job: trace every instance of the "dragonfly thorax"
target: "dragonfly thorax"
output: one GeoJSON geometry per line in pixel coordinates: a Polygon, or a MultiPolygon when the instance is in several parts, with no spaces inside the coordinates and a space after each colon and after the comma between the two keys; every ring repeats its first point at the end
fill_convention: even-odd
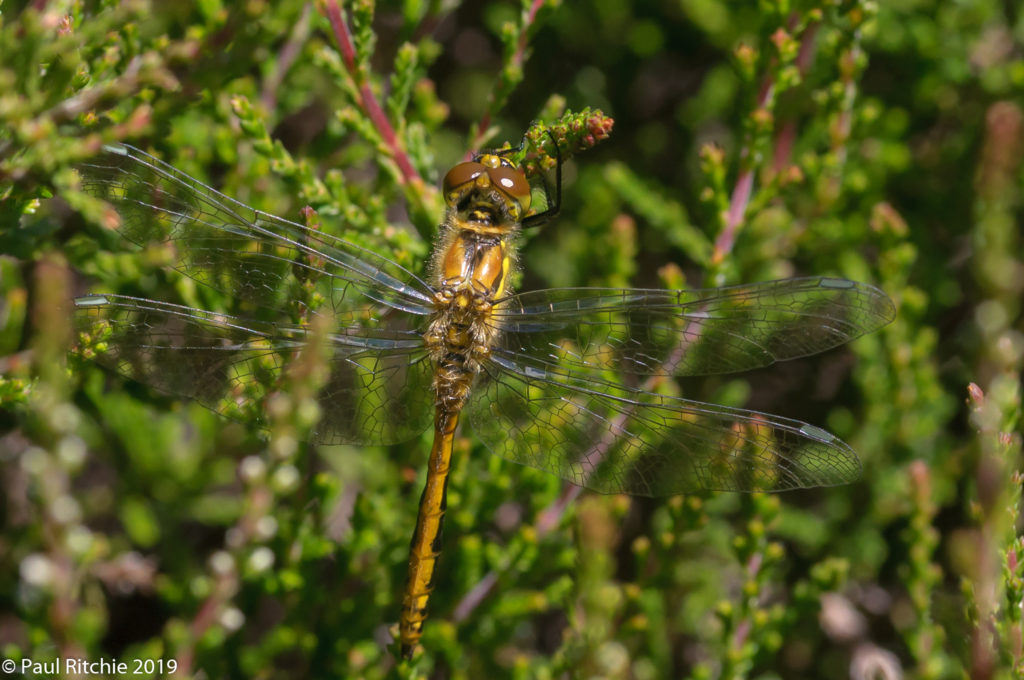
{"type": "Polygon", "coordinates": [[[464,402],[471,386],[499,332],[492,318],[494,302],[509,295],[508,279],[515,265],[514,240],[518,232],[522,216],[530,205],[530,187],[522,170],[505,158],[495,154],[480,154],[472,161],[456,165],[444,178],[443,191],[448,208],[433,255],[431,268],[435,293],[434,311],[423,339],[436,369],[434,384],[437,403],[458,410],[464,402]]]}
{"type": "Polygon", "coordinates": [[[468,394],[474,378],[479,373],[492,345],[497,339],[498,331],[493,318],[494,302],[507,294],[508,277],[513,266],[514,250],[508,237],[483,234],[471,229],[461,229],[451,222],[442,225],[442,235],[435,253],[435,309],[423,339],[436,369],[434,385],[437,402],[453,408],[460,408],[468,394]]]}

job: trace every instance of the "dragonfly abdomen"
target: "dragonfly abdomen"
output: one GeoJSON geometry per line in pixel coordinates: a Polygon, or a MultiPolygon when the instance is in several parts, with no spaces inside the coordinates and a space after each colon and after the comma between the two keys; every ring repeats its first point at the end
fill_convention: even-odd
{"type": "Polygon", "coordinates": [[[437,561],[441,548],[443,522],[446,509],[446,497],[455,429],[458,422],[458,412],[452,413],[439,404],[436,412],[434,441],[428,464],[427,479],[420,501],[417,524],[410,546],[410,559],[399,627],[402,657],[410,658],[422,634],[423,625],[427,615],[427,604],[433,587],[437,561]]]}
{"type": "Polygon", "coordinates": [[[489,176],[474,166],[468,168],[460,167],[446,178],[446,195],[453,198],[433,260],[436,290],[434,310],[424,336],[424,342],[435,370],[433,385],[436,407],[434,440],[428,464],[427,479],[420,503],[417,524],[410,548],[410,560],[399,628],[402,656],[411,657],[421,637],[441,546],[442,527],[446,504],[446,493],[455,431],[460,413],[499,333],[492,319],[495,300],[505,294],[515,254],[509,242],[519,225],[516,219],[521,209],[516,200],[500,206],[500,195],[490,189],[489,176]],[[481,200],[478,190],[490,197],[490,209],[486,199],[481,206],[469,199],[481,200]]]}
{"type": "Polygon", "coordinates": [[[435,367],[434,388],[436,406],[434,440],[428,464],[426,483],[420,501],[417,524],[410,547],[410,559],[399,627],[402,656],[411,657],[421,636],[442,543],[442,530],[446,504],[446,496],[455,431],[460,413],[495,335],[489,324],[491,304],[487,298],[473,293],[466,285],[455,288],[442,286],[437,295],[437,308],[423,338],[435,367]]]}

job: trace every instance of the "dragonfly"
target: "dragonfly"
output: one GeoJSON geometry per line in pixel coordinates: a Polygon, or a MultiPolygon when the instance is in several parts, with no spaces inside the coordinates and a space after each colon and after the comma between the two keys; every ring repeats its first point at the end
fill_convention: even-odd
{"type": "Polygon", "coordinates": [[[309,317],[329,315],[329,373],[317,397],[322,414],[309,439],[316,444],[384,445],[405,442],[433,425],[433,441],[413,537],[399,623],[400,654],[411,659],[420,642],[439,557],[454,436],[460,420],[467,419],[475,436],[495,454],[599,493],[659,497],[713,490],[755,492],[838,485],[858,478],[860,461],[847,444],[821,428],[794,419],[671,396],[649,389],[657,378],[734,373],[819,353],[881,328],[894,318],[894,303],[877,287],[839,278],[816,276],[708,289],[566,288],[513,292],[510,280],[517,266],[516,241],[523,229],[552,214],[532,208],[534,187],[508,151],[480,152],[449,170],[441,186],[446,207],[431,260],[423,276],[374,251],[315,228],[260,211],[227,196],[137,148],[116,145],[81,168],[83,188],[115,207],[122,236],[140,246],[162,242],[173,252],[174,269],[228,296],[246,310],[245,317],[115,294],[93,294],[75,299],[77,326],[96,341],[95,360],[125,376],[200,403],[228,417],[257,414],[288,360],[311,339],[309,317]],[[321,303],[297,319],[293,300],[302,287],[321,303]]]}

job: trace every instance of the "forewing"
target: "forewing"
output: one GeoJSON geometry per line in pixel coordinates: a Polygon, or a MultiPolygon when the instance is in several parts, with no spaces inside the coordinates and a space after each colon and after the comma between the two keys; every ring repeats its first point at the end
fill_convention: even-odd
{"type": "Polygon", "coordinates": [[[474,432],[494,453],[514,462],[549,472],[570,482],[601,493],[620,493],[657,497],[708,490],[745,491],[773,491],[844,484],[857,479],[861,465],[850,447],[824,430],[802,422],[766,414],[608,386],[599,392],[590,385],[574,384],[570,378],[498,360],[490,362],[466,407],[474,432]]]}
{"type": "Polygon", "coordinates": [[[894,318],[894,305],[884,293],[873,286],[836,278],[814,277],[774,281],[716,289],[679,291],[644,289],[553,289],[529,292],[513,296],[497,305],[491,322],[502,330],[500,347],[504,357],[537,370],[567,370],[582,378],[608,370],[627,375],[709,375],[743,371],[828,350],[884,326],[894,318]]]}
{"type": "MultiPolygon", "coordinates": [[[[83,335],[82,353],[125,376],[150,385],[163,392],[195,400],[221,415],[265,425],[263,403],[270,392],[280,388],[287,362],[308,342],[307,329],[246,319],[166,303],[114,295],[96,295],[76,299],[76,323],[83,335]]],[[[322,444],[389,444],[407,440],[427,427],[432,418],[431,370],[418,332],[379,329],[346,334],[343,329],[331,335],[330,374],[318,397],[322,416],[312,438],[322,444]]]]}
{"type": "Polygon", "coordinates": [[[433,294],[427,284],[393,261],[347,241],[252,208],[217,191],[169,165],[131,146],[116,146],[98,159],[81,167],[84,189],[114,206],[120,217],[119,233],[136,244],[167,243],[173,245],[175,269],[238,300],[272,310],[287,310],[301,287],[311,282],[339,323],[344,324],[367,313],[367,308],[383,306],[423,316],[429,313],[433,294]]]}

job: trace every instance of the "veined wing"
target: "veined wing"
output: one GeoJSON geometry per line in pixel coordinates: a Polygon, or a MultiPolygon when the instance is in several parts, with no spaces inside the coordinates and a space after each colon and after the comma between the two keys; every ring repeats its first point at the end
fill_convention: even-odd
{"type": "Polygon", "coordinates": [[[626,375],[707,375],[743,371],[827,350],[882,327],[894,319],[894,306],[886,294],[871,285],[827,277],[808,277],[705,290],[607,289],[555,289],[527,292],[510,297],[496,306],[492,322],[503,331],[498,357],[541,372],[557,369],[583,378],[607,370],[626,375]]]}
{"type": "MultiPolygon", "coordinates": [[[[266,396],[279,387],[288,359],[309,341],[306,328],[251,320],[171,304],[116,295],[94,295],[75,299],[77,327],[84,332],[88,351],[98,362],[122,374],[170,394],[190,398],[227,417],[265,424],[261,405],[266,396]]],[[[332,350],[329,376],[318,396],[322,416],[312,438],[322,444],[389,444],[407,440],[426,429],[434,413],[431,392],[432,371],[419,332],[377,328],[348,333],[336,329],[329,339],[332,350]]]]}
{"type": "Polygon", "coordinates": [[[494,358],[489,363],[466,408],[474,432],[494,453],[512,461],[552,473],[572,483],[602,493],[618,493],[657,497],[708,490],[772,491],[843,484],[857,479],[861,465],[850,447],[826,431],[809,424],[772,415],[605,385],[601,391],[592,383],[494,358]]]}
{"type": "Polygon", "coordinates": [[[232,297],[275,311],[287,309],[302,282],[312,281],[340,325],[366,314],[367,307],[385,307],[423,316],[429,313],[433,297],[429,286],[399,264],[350,242],[250,207],[215,190],[171,166],[131,146],[115,146],[102,158],[82,167],[83,189],[113,204],[121,217],[119,233],[138,245],[160,242],[173,243],[177,270],[232,297]]]}

